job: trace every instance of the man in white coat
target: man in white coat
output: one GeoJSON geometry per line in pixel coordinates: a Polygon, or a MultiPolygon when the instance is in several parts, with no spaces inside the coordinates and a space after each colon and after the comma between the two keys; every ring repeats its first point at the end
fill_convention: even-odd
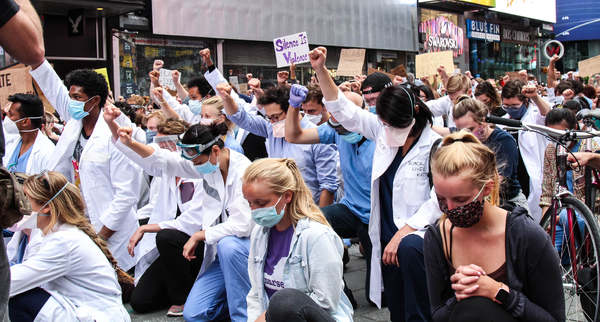
{"type": "Polygon", "coordinates": [[[40,131],[42,127],[44,114],[44,108],[42,102],[38,97],[30,94],[16,94],[9,96],[8,100],[11,104],[8,110],[7,116],[17,127],[19,134],[19,138],[10,141],[6,147],[6,153],[2,161],[9,171],[14,172],[21,172],[29,174],[37,174],[47,169],[55,147],[51,140],[40,131]]]}
{"type": "MultiPolygon", "coordinates": [[[[31,73],[47,98],[59,114],[67,123],[57,144],[55,154],[50,169],[60,171],[79,185],[87,207],[87,215],[100,237],[106,240],[109,248],[123,270],[128,270],[135,265],[135,260],[127,252],[128,240],[139,226],[135,216],[142,177],[141,169],[130,163],[127,158],[111,144],[111,133],[102,116],[102,108],[105,104],[109,89],[104,78],[93,70],[75,70],[68,74],[64,85],[48,62],[44,61],[41,65],[34,67],[31,73]]],[[[121,124],[131,124],[127,117],[122,117],[121,124]]]]}

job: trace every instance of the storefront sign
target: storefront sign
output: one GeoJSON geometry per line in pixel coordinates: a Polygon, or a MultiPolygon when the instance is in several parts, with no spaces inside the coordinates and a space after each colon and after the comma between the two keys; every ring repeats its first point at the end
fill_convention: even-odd
{"type": "Polygon", "coordinates": [[[454,58],[463,54],[464,46],[464,34],[463,29],[457,26],[445,16],[439,16],[428,20],[420,22],[419,29],[419,33],[425,33],[425,37],[424,48],[425,52],[434,52],[452,50],[454,58]]]}
{"type": "Polygon", "coordinates": [[[297,64],[309,62],[308,54],[310,50],[308,45],[307,34],[306,32],[301,32],[296,34],[279,37],[274,39],[273,41],[278,68],[289,66],[292,64],[297,64]]]}
{"type": "Polygon", "coordinates": [[[500,25],[483,21],[467,19],[466,21],[467,31],[467,38],[479,39],[489,41],[500,41],[500,25]]]}
{"type": "Polygon", "coordinates": [[[506,41],[519,43],[528,44],[530,41],[530,33],[526,31],[522,31],[503,27],[502,30],[502,41],[506,41]]]}

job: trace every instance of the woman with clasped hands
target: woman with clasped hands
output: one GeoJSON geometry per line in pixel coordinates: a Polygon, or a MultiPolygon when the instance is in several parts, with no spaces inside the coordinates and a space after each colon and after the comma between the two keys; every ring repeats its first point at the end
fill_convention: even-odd
{"type": "Polygon", "coordinates": [[[500,181],[494,153],[468,132],[458,132],[445,137],[441,146],[432,158],[433,181],[440,209],[443,215],[435,226],[428,226],[424,243],[425,262],[429,294],[433,321],[565,321],[565,311],[563,291],[558,257],[549,237],[540,226],[528,217],[525,209],[517,207],[510,214],[497,206],[500,181]]]}

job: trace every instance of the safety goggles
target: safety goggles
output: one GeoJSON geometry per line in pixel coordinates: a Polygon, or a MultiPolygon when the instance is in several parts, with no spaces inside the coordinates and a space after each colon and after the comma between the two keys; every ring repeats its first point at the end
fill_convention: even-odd
{"type": "Polygon", "coordinates": [[[334,129],[339,135],[344,135],[352,133],[346,129],[340,123],[334,122],[330,117],[327,121],[328,125],[334,129]]]}
{"type": "Polygon", "coordinates": [[[220,139],[217,137],[206,144],[185,144],[180,141],[176,143],[177,147],[181,148],[181,156],[185,159],[192,160],[199,156],[202,152],[211,147],[220,139]]]}
{"type": "Polygon", "coordinates": [[[175,151],[177,148],[177,143],[179,139],[180,138],[176,135],[167,135],[163,136],[156,136],[153,138],[153,142],[159,145],[159,147],[163,149],[167,149],[171,151],[175,151]]]}

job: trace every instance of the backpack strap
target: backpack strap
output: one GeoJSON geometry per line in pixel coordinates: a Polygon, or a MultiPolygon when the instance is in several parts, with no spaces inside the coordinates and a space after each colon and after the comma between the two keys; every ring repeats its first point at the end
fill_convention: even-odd
{"type": "Polygon", "coordinates": [[[439,147],[440,144],[442,140],[442,138],[437,138],[439,139],[435,140],[431,147],[429,154],[428,161],[428,177],[430,188],[430,190],[433,186],[433,181],[431,169],[431,161],[433,156],[439,147]]]}
{"type": "Polygon", "coordinates": [[[20,220],[23,215],[29,214],[31,210],[29,202],[23,191],[22,184],[20,180],[24,180],[27,176],[24,174],[14,174],[10,172],[4,167],[0,167],[0,228],[6,228],[10,227],[20,220]]]}

